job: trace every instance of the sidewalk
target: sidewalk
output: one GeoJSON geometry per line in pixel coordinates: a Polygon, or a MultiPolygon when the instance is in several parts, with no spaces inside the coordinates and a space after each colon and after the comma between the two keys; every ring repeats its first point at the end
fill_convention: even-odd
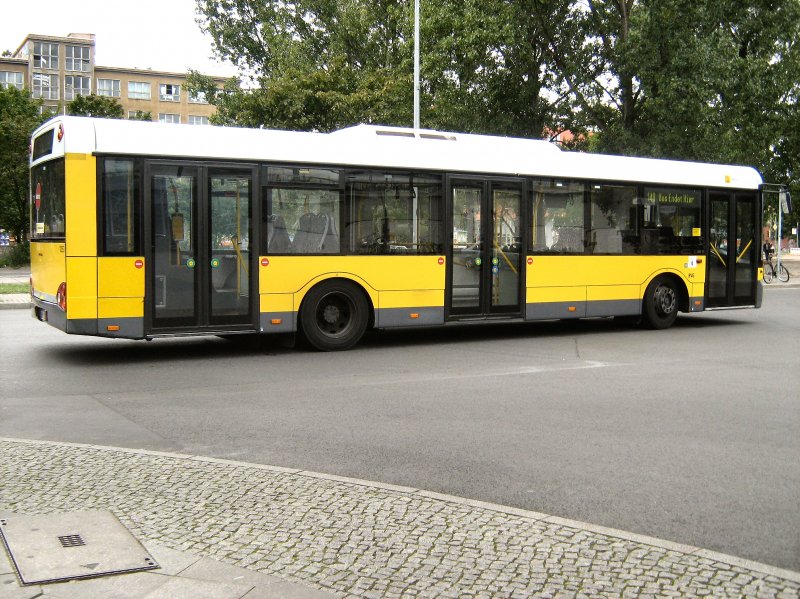
{"type": "MultiPolygon", "coordinates": [[[[0,268],[0,284],[28,284],[30,276],[30,268],[22,268],[18,269],[6,268],[0,268]]],[[[26,293],[21,294],[0,294],[0,309],[27,309],[31,307],[30,295],[26,293]]]]}
{"type": "Polygon", "coordinates": [[[112,511],[162,566],[162,570],[22,588],[0,557],[0,597],[102,598],[111,599],[302,597],[382,598],[387,597],[702,597],[706,596],[792,598],[800,597],[800,574],[694,547],[528,511],[419,490],[304,471],[193,456],[117,448],[0,438],[1,513],[36,514],[97,509],[112,511]]]}

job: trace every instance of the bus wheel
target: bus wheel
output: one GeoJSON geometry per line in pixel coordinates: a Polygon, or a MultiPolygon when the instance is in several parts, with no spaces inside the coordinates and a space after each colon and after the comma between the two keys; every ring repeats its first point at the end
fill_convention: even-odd
{"type": "Polygon", "coordinates": [[[359,341],[367,328],[368,320],[368,302],[361,290],[348,281],[338,280],[324,282],[312,288],[304,299],[300,315],[300,323],[305,337],[312,346],[321,351],[332,351],[349,349],[359,341]]]}
{"type": "Polygon", "coordinates": [[[673,325],[677,317],[679,306],[679,297],[675,282],[672,278],[662,276],[655,279],[647,288],[644,299],[643,313],[645,324],[652,329],[666,329],[673,325]]]}

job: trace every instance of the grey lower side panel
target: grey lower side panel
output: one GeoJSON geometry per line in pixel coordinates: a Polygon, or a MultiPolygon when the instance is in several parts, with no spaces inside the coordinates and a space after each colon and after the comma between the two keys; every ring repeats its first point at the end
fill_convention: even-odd
{"type": "Polygon", "coordinates": [[[444,307],[419,307],[417,308],[389,308],[377,309],[375,312],[375,324],[376,328],[390,328],[424,326],[432,326],[444,324],[444,307]],[[411,316],[416,314],[416,318],[411,316]]]}
{"type": "Polygon", "coordinates": [[[637,299],[635,300],[600,300],[587,302],[587,316],[591,317],[596,316],[626,316],[641,315],[642,301],[637,299]]]}
{"type": "Polygon", "coordinates": [[[568,319],[591,317],[630,316],[641,314],[641,300],[599,300],[584,302],[550,302],[526,304],[525,320],[568,319]],[[571,312],[570,308],[575,308],[571,312]]]}
{"type": "Polygon", "coordinates": [[[762,282],[758,280],[756,289],[755,308],[761,308],[763,299],[763,294],[764,286],[762,282]]]}
{"type": "Polygon", "coordinates": [[[98,335],[105,337],[119,338],[140,339],[144,338],[144,318],[109,318],[107,319],[100,319],[97,321],[98,335]],[[106,330],[108,326],[119,326],[119,330],[115,331],[106,330]]]}
{"type": "Polygon", "coordinates": [[[689,300],[689,312],[701,312],[705,310],[705,305],[703,297],[691,297],[689,300]]]}
{"type": "Polygon", "coordinates": [[[97,319],[68,319],[66,332],[70,334],[85,335],[98,335],[98,323],[97,319]]]}
{"type": "Polygon", "coordinates": [[[297,331],[297,314],[294,312],[287,312],[265,313],[261,312],[259,322],[259,332],[268,334],[271,333],[288,333],[297,331]],[[272,323],[277,320],[281,321],[278,325],[272,323]]]}
{"type": "Polygon", "coordinates": [[[566,319],[581,318],[586,316],[586,302],[541,302],[543,303],[526,304],[525,320],[566,319]],[[571,307],[576,309],[570,312],[571,307]]]}

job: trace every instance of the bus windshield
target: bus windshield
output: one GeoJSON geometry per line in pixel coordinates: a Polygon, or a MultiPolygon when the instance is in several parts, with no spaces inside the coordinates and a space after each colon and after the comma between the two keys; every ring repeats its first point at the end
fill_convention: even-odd
{"type": "Polygon", "coordinates": [[[64,239],[65,235],[65,167],[64,158],[39,163],[31,169],[31,197],[32,224],[31,239],[64,239]]]}

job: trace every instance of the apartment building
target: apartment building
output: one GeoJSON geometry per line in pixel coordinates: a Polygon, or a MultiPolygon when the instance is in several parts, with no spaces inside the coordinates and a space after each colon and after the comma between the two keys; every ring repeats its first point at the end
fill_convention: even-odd
{"type": "MultiPolygon", "coordinates": [[[[0,57],[0,86],[11,86],[30,89],[34,97],[43,100],[44,106],[60,112],[65,110],[65,106],[77,96],[93,94],[115,98],[122,106],[126,117],[133,118],[144,113],[150,113],[155,121],[189,124],[206,124],[215,110],[202,96],[192,96],[185,90],[185,74],[146,69],[100,66],[95,64],[95,36],[91,34],[72,33],[65,37],[29,34],[11,57],[0,57]]],[[[226,78],[215,77],[221,87],[226,78]]]]}

